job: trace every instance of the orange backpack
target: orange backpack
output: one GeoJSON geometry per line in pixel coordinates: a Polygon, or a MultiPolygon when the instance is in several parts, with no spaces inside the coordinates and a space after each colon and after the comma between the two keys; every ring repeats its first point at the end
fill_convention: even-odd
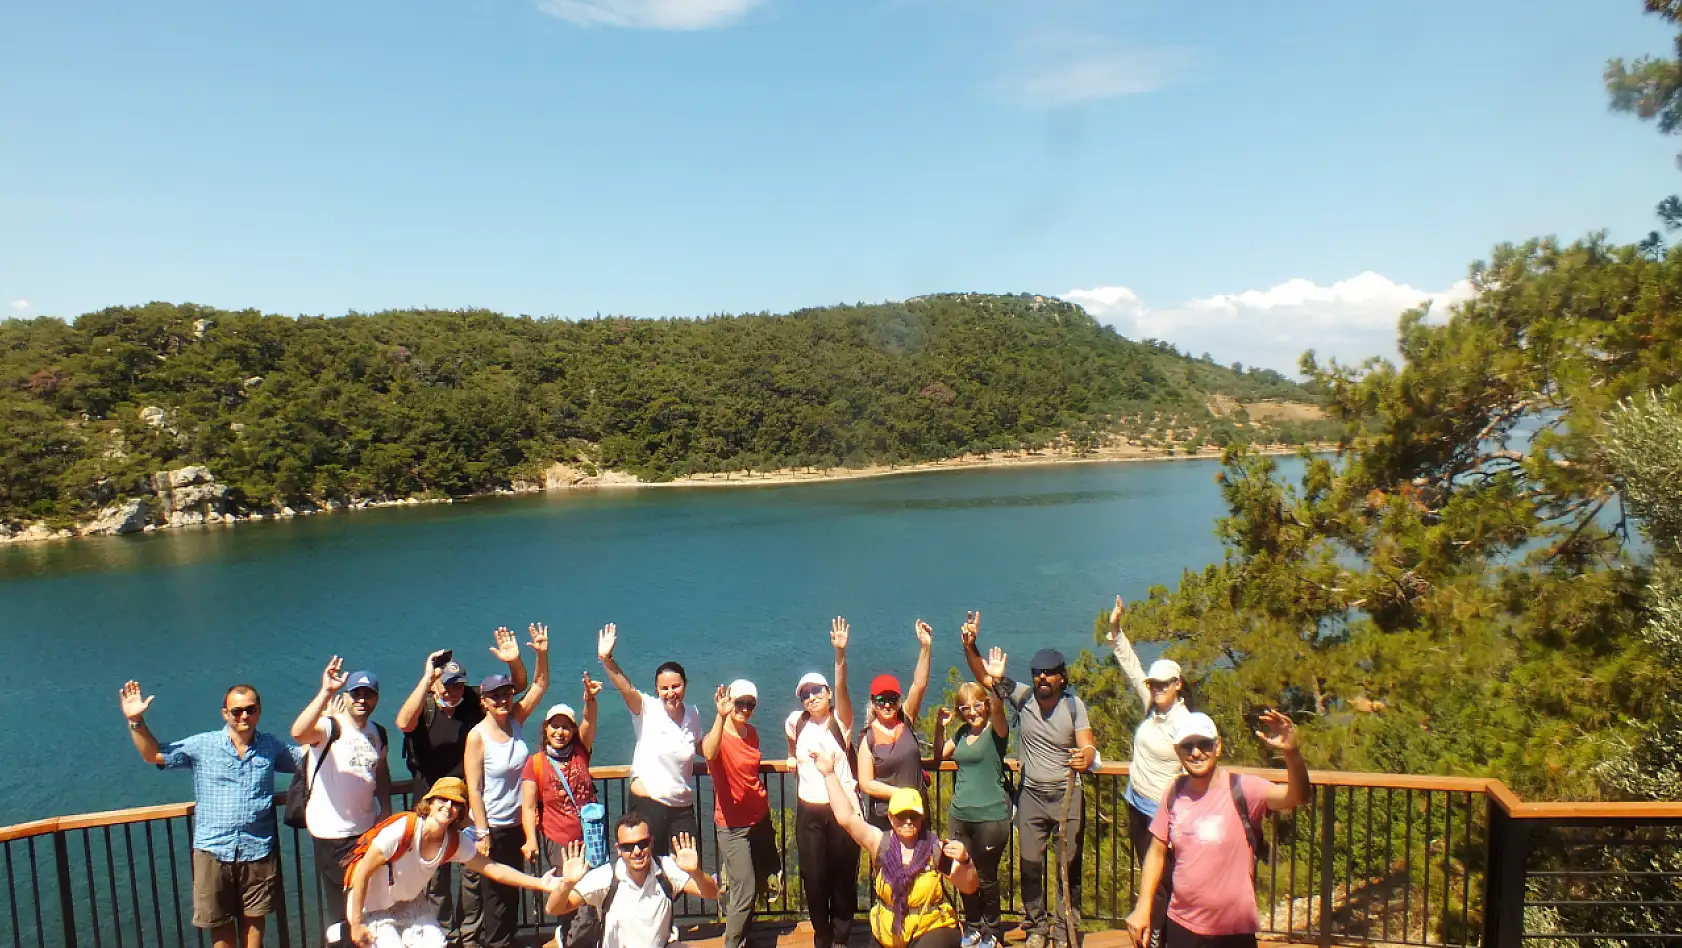
{"type": "MultiPolygon", "coordinates": [[[[416,836],[419,820],[418,814],[408,811],[390,816],[359,836],[352,850],[341,862],[345,870],[344,887],[347,892],[351,887],[355,867],[367,853],[378,834],[393,824],[400,821],[404,822],[404,832],[385,864],[388,876],[388,885],[393,883],[393,864],[407,852],[416,836]]],[[[441,863],[449,863],[457,851],[460,834],[447,830],[446,844],[441,863]]]]}

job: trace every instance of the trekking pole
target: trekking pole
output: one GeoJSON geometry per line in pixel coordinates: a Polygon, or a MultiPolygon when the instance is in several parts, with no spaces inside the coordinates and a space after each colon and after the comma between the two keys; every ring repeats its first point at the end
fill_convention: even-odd
{"type": "Polygon", "coordinates": [[[1078,924],[1070,883],[1070,873],[1069,862],[1063,858],[1069,847],[1068,824],[1070,806],[1079,778],[1077,772],[1071,767],[1068,771],[1059,825],[1057,852],[1061,895],[1065,905],[1063,922],[1066,930],[1068,948],[1076,948],[1078,924]]]}

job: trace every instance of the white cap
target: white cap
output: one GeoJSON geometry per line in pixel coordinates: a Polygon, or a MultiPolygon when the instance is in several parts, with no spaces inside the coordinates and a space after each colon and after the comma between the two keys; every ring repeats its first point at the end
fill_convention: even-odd
{"type": "Polygon", "coordinates": [[[563,703],[559,703],[550,707],[543,717],[545,722],[557,715],[564,715],[576,724],[578,719],[575,711],[570,705],[563,703]]]}
{"type": "Polygon", "coordinates": [[[1176,732],[1174,739],[1176,744],[1188,739],[1199,737],[1213,739],[1218,739],[1219,735],[1215,723],[1207,714],[1200,712],[1193,712],[1185,716],[1176,732]]]}
{"type": "Polygon", "coordinates": [[[805,674],[798,682],[795,691],[798,698],[800,691],[808,685],[814,684],[825,688],[829,687],[827,680],[824,676],[815,672],[805,674]]]}
{"type": "Polygon", "coordinates": [[[1181,667],[1177,662],[1167,659],[1157,659],[1150,667],[1145,677],[1146,682],[1165,682],[1181,678],[1181,667]]]}
{"type": "Polygon", "coordinates": [[[746,697],[757,698],[757,690],[753,682],[745,679],[739,679],[729,684],[729,697],[733,700],[746,697]]]}

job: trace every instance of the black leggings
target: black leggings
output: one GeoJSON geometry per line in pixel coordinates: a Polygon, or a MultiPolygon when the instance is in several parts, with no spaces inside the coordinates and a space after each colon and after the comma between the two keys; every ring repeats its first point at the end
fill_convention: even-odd
{"type": "MultiPolygon", "coordinates": [[[[481,883],[480,901],[482,914],[479,932],[481,948],[514,948],[521,889],[484,879],[481,883]]],[[[525,869],[522,848],[524,840],[524,829],[519,824],[508,826],[490,826],[490,860],[519,870],[525,869]]]]}
{"type": "Polygon", "coordinates": [[[925,933],[908,943],[907,948],[961,948],[962,942],[962,935],[960,929],[953,927],[935,929],[925,933]]]}
{"type": "Polygon", "coordinates": [[[960,893],[965,921],[984,935],[998,937],[1003,930],[998,873],[998,868],[1010,840],[1012,827],[1009,819],[975,822],[952,818],[949,823],[953,837],[964,843],[981,882],[977,891],[972,894],[960,893]]]}
{"type": "Polygon", "coordinates": [[[671,839],[681,833],[686,833],[700,843],[701,835],[694,807],[671,807],[648,798],[633,794],[630,798],[632,810],[644,816],[648,823],[652,840],[653,851],[656,856],[671,855],[671,839]]]}
{"type": "Polygon", "coordinates": [[[814,804],[801,799],[797,809],[796,837],[799,854],[799,868],[814,934],[813,946],[847,945],[850,938],[854,916],[857,911],[857,881],[860,851],[858,846],[836,820],[828,804],[814,804]]]}

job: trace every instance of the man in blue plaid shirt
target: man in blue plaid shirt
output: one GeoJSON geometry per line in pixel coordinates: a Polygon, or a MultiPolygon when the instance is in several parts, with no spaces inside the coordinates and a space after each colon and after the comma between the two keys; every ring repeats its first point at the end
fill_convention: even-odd
{"type": "Polygon", "coordinates": [[[211,930],[214,948],[261,948],[266,917],[273,909],[278,860],[276,852],[275,773],[294,773],[303,761],[303,749],[256,730],[262,707],[258,693],[249,685],[234,685],[224,696],[222,712],[226,727],[161,746],[142,719],[152,700],[132,679],[120,691],[122,710],[128,721],[134,746],[144,760],[162,769],[191,768],[195,791],[195,821],[192,848],[194,926],[211,930]]]}

